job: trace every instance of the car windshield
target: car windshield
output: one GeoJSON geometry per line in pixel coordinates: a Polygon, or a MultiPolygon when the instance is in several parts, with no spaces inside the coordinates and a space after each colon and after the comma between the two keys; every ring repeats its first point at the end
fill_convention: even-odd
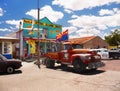
{"type": "Polygon", "coordinates": [[[64,46],[64,50],[69,50],[70,49],[70,45],[69,44],[65,44],[64,46]]]}
{"type": "Polygon", "coordinates": [[[81,49],[83,47],[81,45],[77,44],[72,44],[73,49],[81,49]]]}
{"type": "Polygon", "coordinates": [[[7,60],[7,58],[0,54],[0,58],[4,60],[7,60]]]}
{"type": "Polygon", "coordinates": [[[108,52],[108,50],[103,50],[103,52],[108,52]]]}
{"type": "Polygon", "coordinates": [[[92,49],[98,52],[108,52],[108,50],[106,49],[92,49]]]}

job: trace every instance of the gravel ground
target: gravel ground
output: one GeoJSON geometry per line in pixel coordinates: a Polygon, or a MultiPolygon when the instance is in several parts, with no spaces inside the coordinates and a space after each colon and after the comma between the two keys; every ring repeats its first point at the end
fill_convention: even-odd
{"type": "Polygon", "coordinates": [[[7,74],[0,74],[0,91],[68,91],[66,90],[71,91],[120,91],[120,68],[119,63],[120,65],[120,60],[117,60],[113,61],[104,61],[106,65],[106,67],[101,68],[96,71],[90,71],[86,72],[83,74],[78,74],[73,72],[73,69],[69,68],[63,69],[59,67],[57,67],[54,69],[48,69],[44,66],[42,65],[40,70],[34,63],[29,63],[23,62],[23,67],[14,74],[9,75],[7,74]]]}
{"type": "Polygon", "coordinates": [[[103,61],[106,65],[107,66],[100,68],[103,70],[109,70],[116,71],[120,71],[120,60],[103,60],[103,61]]]}

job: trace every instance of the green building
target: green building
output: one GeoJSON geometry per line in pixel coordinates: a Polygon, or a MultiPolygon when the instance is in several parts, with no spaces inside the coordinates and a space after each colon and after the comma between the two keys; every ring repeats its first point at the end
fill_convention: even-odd
{"type": "Polygon", "coordinates": [[[51,43],[56,42],[56,35],[62,32],[62,26],[57,24],[53,24],[47,17],[45,17],[41,19],[40,20],[39,22],[36,20],[29,19],[25,18],[23,18],[23,20],[21,24],[20,29],[17,33],[16,31],[16,37],[20,39],[19,47],[20,51],[20,55],[19,56],[23,58],[25,58],[31,55],[36,55],[38,51],[38,42],[40,42],[40,51],[41,53],[45,53],[51,49],[50,47],[51,43]],[[38,36],[38,31],[40,34],[39,39],[38,36]],[[38,25],[39,23],[39,28],[38,29],[38,25]]]}

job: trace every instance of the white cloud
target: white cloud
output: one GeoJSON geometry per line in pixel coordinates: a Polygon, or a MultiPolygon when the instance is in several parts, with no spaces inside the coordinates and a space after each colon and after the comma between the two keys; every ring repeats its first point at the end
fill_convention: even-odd
{"type": "Polygon", "coordinates": [[[68,13],[72,13],[72,11],[68,9],[63,10],[68,13]]]}
{"type": "Polygon", "coordinates": [[[99,15],[103,16],[106,15],[110,15],[119,14],[120,12],[120,10],[117,8],[113,8],[113,10],[103,9],[102,8],[99,12],[99,15]]]}
{"type": "MultiPolygon", "coordinates": [[[[40,9],[40,18],[47,17],[49,19],[51,20],[49,21],[56,22],[60,19],[63,19],[61,18],[65,15],[61,12],[59,11],[55,11],[51,8],[52,7],[47,5],[43,7],[40,9]]],[[[37,9],[33,9],[31,10],[27,12],[26,11],[26,15],[28,15],[34,17],[36,20],[37,18],[37,12],[38,14],[37,9]]]]}
{"type": "Polygon", "coordinates": [[[14,27],[18,29],[19,28],[19,24],[21,20],[7,20],[6,23],[8,24],[16,26],[14,27]]]}
{"type": "Polygon", "coordinates": [[[120,22],[120,16],[119,18],[120,14],[115,14],[112,16],[102,16],[104,17],[96,16],[90,16],[86,15],[80,16],[68,21],[72,26],[75,26],[79,28],[89,27],[90,28],[94,28],[103,29],[101,30],[108,28],[106,27],[110,27],[119,26],[120,22]]]}
{"type": "Polygon", "coordinates": [[[5,32],[5,31],[8,32],[8,31],[11,32],[13,30],[6,28],[0,28],[0,31],[5,32]]]}
{"type": "Polygon", "coordinates": [[[87,27],[79,29],[79,28],[72,26],[70,27],[63,27],[62,31],[63,30],[64,32],[67,28],[68,30],[69,38],[76,38],[88,36],[93,36],[94,34],[94,36],[102,34],[100,32],[100,30],[98,30],[94,28],[95,29],[87,28],[87,27]]]}
{"type": "Polygon", "coordinates": [[[3,16],[3,10],[4,9],[0,8],[0,16],[3,16]]]}
{"type": "Polygon", "coordinates": [[[113,32],[117,29],[120,33],[120,29],[115,28],[110,31],[113,32]]]}
{"type": "MultiPolygon", "coordinates": [[[[69,37],[72,38],[76,38],[88,36],[93,36],[94,35],[95,36],[100,35],[100,31],[94,28],[93,29],[85,28],[77,29],[76,27],[76,30],[71,32],[71,34],[69,34],[69,37]]],[[[71,29],[70,28],[70,30],[71,30],[71,29]]]]}
{"type": "Polygon", "coordinates": [[[120,10],[117,8],[113,8],[114,13],[118,14],[119,12],[120,14],[120,10]]]}
{"type": "Polygon", "coordinates": [[[19,21],[17,20],[7,20],[6,23],[11,25],[15,25],[19,23],[19,21]]]}
{"type": "Polygon", "coordinates": [[[72,37],[74,36],[75,37],[81,37],[91,35],[96,35],[103,36],[106,29],[109,29],[111,27],[116,27],[120,26],[120,16],[119,18],[120,14],[120,10],[116,8],[115,8],[111,11],[115,12],[111,15],[107,16],[100,16],[88,15],[84,15],[80,16],[74,15],[70,18],[73,18],[67,22],[71,24],[70,25],[77,28],[77,31],[69,35],[72,37]]]}
{"type": "Polygon", "coordinates": [[[78,18],[80,16],[74,15],[73,14],[71,18],[78,18]]]}
{"type": "Polygon", "coordinates": [[[62,30],[64,31],[68,29],[68,33],[71,34],[77,31],[77,28],[72,26],[70,27],[63,27],[62,30]]]}
{"type": "Polygon", "coordinates": [[[27,15],[31,16],[37,19],[37,14],[38,16],[37,12],[38,13],[37,9],[33,9],[31,10],[27,12],[26,11],[26,15],[27,15]]]}
{"type": "Polygon", "coordinates": [[[69,9],[74,11],[86,9],[93,8],[93,7],[107,5],[114,2],[116,3],[120,3],[120,0],[74,0],[76,1],[72,0],[67,1],[69,0],[53,0],[52,4],[54,5],[58,5],[64,7],[65,9],[69,9]]]}
{"type": "Polygon", "coordinates": [[[115,13],[111,10],[105,9],[103,9],[99,11],[99,15],[103,16],[104,15],[113,15],[115,13]]]}

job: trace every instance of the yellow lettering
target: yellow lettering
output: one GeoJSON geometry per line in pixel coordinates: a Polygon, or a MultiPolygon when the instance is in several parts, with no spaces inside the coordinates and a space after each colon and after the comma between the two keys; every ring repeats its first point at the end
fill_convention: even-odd
{"type": "MultiPolygon", "coordinates": [[[[36,20],[34,20],[34,24],[38,24],[44,26],[52,27],[57,28],[61,28],[62,26],[57,25],[53,24],[49,24],[41,22],[39,22],[36,20]]],[[[27,23],[32,24],[32,20],[27,19],[23,19],[23,23],[27,23]]]]}
{"type": "Polygon", "coordinates": [[[37,24],[37,21],[34,21],[34,24],[37,24]]]}
{"type": "Polygon", "coordinates": [[[24,19],[23,21],[24,23],[28,23],[32,24],[32,20],[30,20],[24,19]]]}
{"type": "Polygon", "coordinates": [[[59,32],[60,34],[60,30],[56,30],[57,35],[59,32]]]}
{"type": "Polygon", "coordinates": [[[53,34],[54,34],[54,30],[50,30],[50,33],[53,34]]]}

